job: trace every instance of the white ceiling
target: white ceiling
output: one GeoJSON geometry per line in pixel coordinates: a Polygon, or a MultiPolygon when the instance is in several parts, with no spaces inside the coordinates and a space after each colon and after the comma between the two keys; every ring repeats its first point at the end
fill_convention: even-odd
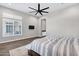
{"type": "MultiPolygon", "coordinates": [[[[38,8],[38,3],[0,3],[0,5],[6,7],[20,11],[34,16],[38,17],[42,16],[38,13],[36,16],[35,13],[28,13],[34,10],[32,10],[27,7],[32,7],[36,9],[38,8]]],[[[41,3],[40,6],[41,10],[43,8],[49,7],[49,9],[45,10],[49,12],[49,13],[45,14],[47,13],[43,13],[43,15],[47,15],[57,10],[67,7],[71,5],[74,5],[70,3],[41,3]]]]}

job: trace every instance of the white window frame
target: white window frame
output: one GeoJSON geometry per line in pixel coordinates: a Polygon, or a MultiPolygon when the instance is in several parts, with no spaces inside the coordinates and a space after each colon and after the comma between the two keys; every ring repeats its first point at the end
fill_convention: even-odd
{"type": "MultiPolygon", "coordinates": [[[[21,33],[20,34],[15,34],[15,30],[14,30],[14,36],[17,36],[17,35],[22,35],[22,21],[17,21],[15,20],[14,22],[18,22],[18,25],[20,25],[21,26],[21,29],[20,29],[21,30],[21,33]]],[[[15,26],[15,23],[14,26],[15,26]]],[[[15,28],[14,29],[15,29],[15,28]]]]}
{"type": "Polygon", "coordinates": [[[17,35],[22,35],[22,17],[20,16],[9,14],[8,13],[3,13],[2,26],[3,27],[2,30],[3,30],[3,37],[9,37],[9,36],[17,36],[17,35]],[[6,25],[7,25],[6,23],[12,23],[13,24],[13,33],[11,34],[10,33],[6,33],[6,25]],[[15,26],[15,23],[14,22],[17,22],[19,26],[17,26],[18,30],[17,32],[19,32],[18,34],[15,34],[15,30],[14,29],[16,29],[14,27],[15,26]],[[21,29],[19,29],[19,26],[21,27],[21,29]],[[20,32],[19,31],[20,31],[20,32]]]}

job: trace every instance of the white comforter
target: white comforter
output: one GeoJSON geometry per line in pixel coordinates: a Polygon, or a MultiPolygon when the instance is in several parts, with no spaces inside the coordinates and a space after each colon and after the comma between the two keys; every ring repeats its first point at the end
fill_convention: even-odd
{"type": "Polygon", "coordinates": [[[79,39],[66,37],[65,38],[57,39],[51,42],[52,41],[49,41],[47,37],[43,38],[34,40],[31,44],[31,48],[30,49],[36,52],[42,56],[78,56],[79,54],[79,39]]]}

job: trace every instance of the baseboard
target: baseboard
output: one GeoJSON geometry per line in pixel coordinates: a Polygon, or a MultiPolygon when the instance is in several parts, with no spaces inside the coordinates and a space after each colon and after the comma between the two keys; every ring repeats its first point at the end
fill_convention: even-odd
{"type": "Polygon", "coordinates": [[[23,38],[12,40],[4,41],[0,42],[0,44],[10,42],[21,40],[26,39],[38,38],[39,37],[29,37],[27,38],[23,38]]]}

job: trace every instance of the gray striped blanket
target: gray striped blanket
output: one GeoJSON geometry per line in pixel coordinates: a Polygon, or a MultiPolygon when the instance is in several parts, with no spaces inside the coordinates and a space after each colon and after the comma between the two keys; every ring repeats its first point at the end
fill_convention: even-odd
{"type": "Polygon", "coordinates": [[[49,39],[45,37],[45,38],[38,39],[33,41],[31,44],[31,50],[35,51],[36,52],[42,56],[78,56],[79,54],[79,39],[73,38],[65,37],[61,39],[57,39],[53,41],[52,42],[48,40],[49,39]]]}

